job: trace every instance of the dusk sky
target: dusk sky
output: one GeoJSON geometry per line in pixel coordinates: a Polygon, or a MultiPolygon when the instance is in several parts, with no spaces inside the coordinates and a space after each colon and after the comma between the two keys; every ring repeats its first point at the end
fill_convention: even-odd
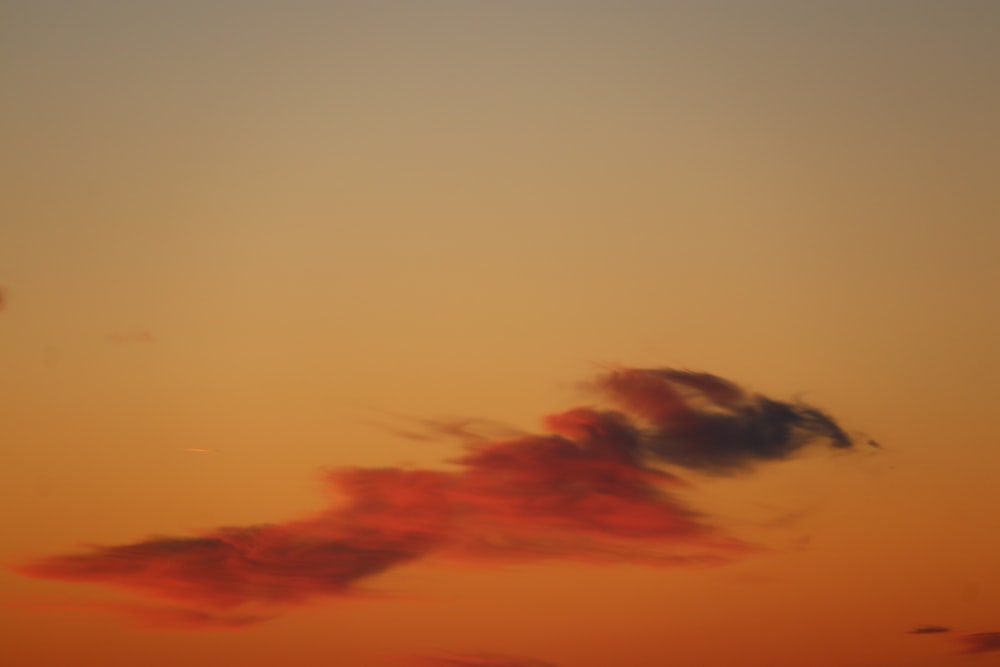
{"type": "Polygon", "coordinates": [[[0,0],[0,171],[0,453],[0,664],[13,667],[665,667],[984,667],[1000,661],[1000,435],[996,405],[1000,392],[1000,3],[992,0],[343,0],[0,0]]]}

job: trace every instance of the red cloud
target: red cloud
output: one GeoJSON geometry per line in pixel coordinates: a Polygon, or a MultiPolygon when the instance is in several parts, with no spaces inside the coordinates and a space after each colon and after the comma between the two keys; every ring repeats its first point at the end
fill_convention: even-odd
{"type": "Polygon", "coordinates": [[[628,561],[664,565],[701,565],[723,563],[751,548],[720,533],[703,516],[676,497],[684,482],[656,465],[674,463],[712,471],[725,471],[790,454],[814,435],[839,436],[839,427],[817,410],[751,396],[719,377],[668,370],[654,371],[620,370],[598,383],[644,423],[619,412],[582,408],[548,417],[548,433],[468,443],[451,470],[349,469],[330,472],[326,480],[337,500],[330,508],[306,519],[270,525],[219,528],[193,537],[157,537],[126,545],[92,547],[89,552],[40,558],[18,568],[21,573],[38,578],[105,583],[185,605],[186,610],[136,612],[151,621],[158,615],[194,626],[230,625],[248,609],[271,609],[304,603],[318,596],[345,595],[364,579],[425,557],[530,561],[556,558],[600,562],[628,561]]]}

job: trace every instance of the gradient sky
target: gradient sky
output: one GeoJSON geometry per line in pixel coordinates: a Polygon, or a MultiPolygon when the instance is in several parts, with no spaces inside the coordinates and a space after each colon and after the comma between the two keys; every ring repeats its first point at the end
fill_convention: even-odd
{"type": "Polygon", "coordinates": [[[1000,4],[989,0],[808,1],[360,0],[2,0],[0,10],[4,198],[0,204],[0,479],[3,565],[80,548],[300,518],[328,506],[320,472],[352,466],[440,467],[462,451],[456,441],[403,438],[429,420],[481,418],[536,432],[542,416],[591,402],[579,385],[610,364],[706,370],[783,401],[799,398],[829,411],[848,432],[880,442],[850,455],[821,451],[732,478],[688,475],[690,503],[733,534],[768,548],[718,568],[651,568],[640,564],[419,562],[368,580],[352,596],[318,600],[263,624],[222,632],[137,625],[112,611],[140,597],[106,586],[0,575],[0,661],[14,667],[125,666],[389,667],[423,659],[434,667],[501,666],[475,655],[519,656],[557,667],[949,667],[990,664],[999,653],[962,654],[962,635],[1000,631],[1000,496],[996,491],[1000,381],[1000,187],[1000,4]],[[909,634],[920,625],[944,625],[951,633],[909,634]]]}

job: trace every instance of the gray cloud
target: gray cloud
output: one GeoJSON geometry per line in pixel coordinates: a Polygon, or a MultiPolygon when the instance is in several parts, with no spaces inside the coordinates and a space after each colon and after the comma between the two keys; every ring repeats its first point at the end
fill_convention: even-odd
{"type": "Polygon", "coordinates": [[[639,421],[643,454],[668,464],[712,474],[727,474],[749,470],[761,463],[789,458],[808,445],[823,443],[835,448],[846,449],[854,446],[852,439],[828,414],[808,404],[783,402],[746,391],[734,383],[714,375],[665,368],[661,369],[623,369],[612,372],[598,379],[594,386],[639,421]]]}

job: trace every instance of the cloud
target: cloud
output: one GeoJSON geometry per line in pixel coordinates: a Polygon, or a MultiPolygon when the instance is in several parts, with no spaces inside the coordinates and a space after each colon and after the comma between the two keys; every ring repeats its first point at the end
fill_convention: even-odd
{"type": "Polygon", "coordinates": [[[909,634],[937,634],[950,632],[950,628],[942,626],[932,625],[921,625],[923,626],[918,626],[909,631],[909,634]]]}
{"type": "Polygon", "coordinates": [[[193,604],[205,609],[230,609],[246,603],[283,604],[297,603],[317,595],[340,593],[354,582],[398,564],[407,555],[384,550],[368,549],[339,540],[329,539],[287,526],[274,525],[243,528],[226,528],[195,538],[156,538],[129,545],[92,548],[89,553],[43,558],[20,568],[23,574],[36,577],[72,581],[96,581],[151,594],[155,597],[193,604]]]}
{"type": "Polygon", "coordinates": [[[456,441],[460,443],[469,443],[512,438],[525,434],[505,424],[488,419],[476,418],[427,419],[385,410],[376,411],[408,424],[409,428],[401,428],[377,422],[369,422],[397,436],[416,441],[429,442],[456,441]]]}
{"type": "Polygon", "coordinates": [[[961,638],[966,647],[964,653],[982,653],[996,651],[1000,651],[1000,632],[984,632],[980,633],[967,634],[961,638]]]}
{"type": "Polygon", "coordinates": [[[761,463],[789,458],[805,446],[819,442],[843,449],[853,447],[853,441],[830,416],[810,405],[777,401],[761,395],[748,393],[736,384],[714,375],[666,368],[662,369],[621,369],[601,376],[594,386],[641,422],[643,452],[648,456],[676,466],[713,474],[727,474],[749,470],[761,463]]]}
{"type": "Polygon", "coordinates": [[[182,630],[211,628],[216,629],[240,629],[271,619],[271,615],[244,613],[215,613],[197,609],[159,605],[143,605],[131,603],[120,603],[106,606],[107,610],[122,616],[140,625],[173,628],[182,630]]]}
{"type": "Polygon", "coordinates": [[[239,629],[271,619],[269,615],[246,612],[234,613],[222,613],[168,605],[104,600],[64,600],[58,601],[13,603],[18,607],[30,611],[83,611],[107,613],[124,619],[137,625],[184,630],[197,629],[239,629]]]}
{"type": "Polygon", "coordinates": [[[491,654],[438,654],[414,656],[409,663],[414,667],[558,667],[553,663],[538,660],[491,654]]]}
{"type": "Polygon", "coordinates": [[[717,473],[747,470],[764,462],[788,457],[814,440],[825,440],[840,448],[852,443],[829,417],[810,406],[785,404],[748,392],[716,376],[669,369],[649,370],[622,369],[598,379],[595,385],[622,407],[622,411],[584,407],[548,416],[543,434],[523,434],[501,440],[471,439],[448,469],[352,468],[329,471],[324,480],[334,499],[327,509],[304,519],[275,524],[220,528],[189,537],[153,537],[132,544],[92,547],[86,552],[38,558],[16,568],[24,575],[46,579],[104,583],[184,606],[186,624],[210,627],[221,619],[241,618],[246,609],[274,611],[325,596],[347,596],[359,584],[386,571],[429,557],[510,562],[564,559],[591,562],[630,562],[664,566],[703,566],[723,564],[755,548],[722,533],[679,495],[692,489],[666,465],[717,473]]]}

